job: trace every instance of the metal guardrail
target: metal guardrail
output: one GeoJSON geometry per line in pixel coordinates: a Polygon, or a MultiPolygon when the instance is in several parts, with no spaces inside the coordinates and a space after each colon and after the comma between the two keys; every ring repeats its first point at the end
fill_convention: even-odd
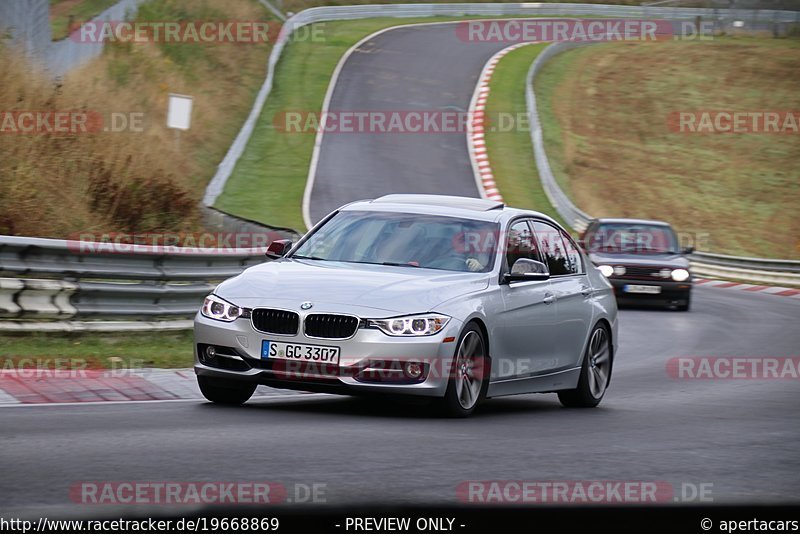
{"type": "Polygon", "coordinates": [[[796,287],[800,287],[800,261],[741,257],[697,251],[690,256],[693,270],[696,274],[716,278],[741,280],[752,283],[776,284],[796,287]]]}
{"type": "Polygon", "coordinates": [[[115,253],[109,244],[49,239],[0,236],[0,331],[51,330],[140,330],[187,328],[205,296],[215,288],[217,282],[240,273],[244,268],[266,261],[263,248],[166,250],[162,247],[143,245],[125,245],[125,253],[115,253]]]}
{"type": "MultiPolygon", "coordinates": [[[[537,109],[534,88],[534,79],[545,63],[560,53],[575,48],[592,44],[594,42],[562,42],[550,45],[534,60],[528,72],[526,82],[526,102],[530,123],[530,131],[534,155],[541,183],[548,199],[565,222],[578,232],[584,230],[592,217],[575,206],[559,185],[552,171],[544,147],[542,129],[537,109]]],[[[697,251],[690,256],[693,272],[701,276],[739,280],[747,282],[800,286],[800,261],[741,257],[697,251]]]]}
{"type": "Polygon", "coordinates": [[[592,217],[575,206],[559,185],[551,169],[544,147],[543,134],[536,102],[536,97],[533,87],[534,79],[545,63],[554,56],[564,51],[590,44],[589,42],[564,42],[550,45],[539,54],[532,64],[527,74],[526,81],[526,105],[530,126],[530,132],[535,159],[541,183],[548,199],[560,216],[569,226],[578,231],[583,231],[592,217]]]}

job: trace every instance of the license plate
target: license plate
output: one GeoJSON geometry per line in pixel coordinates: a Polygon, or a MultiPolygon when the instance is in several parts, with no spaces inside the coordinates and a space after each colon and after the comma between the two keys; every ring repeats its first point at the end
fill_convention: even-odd
{"type": "Polygon", "coordinates": [[[263,340],[261,354],[262,359],[275,359],[295,361],[311,362],[333,364],[338,364],[340,356],[340,348],[336,347],[313,345],[279,342],[267,340],[263,340]]]}
{"type": "Polygon", "coordinates": [[[641,285],[625,285],[623,289],[627,293],[653,294],[661,294],[661,286],[641,285]]]}

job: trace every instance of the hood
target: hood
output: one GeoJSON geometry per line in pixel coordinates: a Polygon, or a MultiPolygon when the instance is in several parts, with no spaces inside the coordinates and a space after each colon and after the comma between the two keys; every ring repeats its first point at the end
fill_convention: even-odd
{"type": "Polygon", "coordinates": [[[596,265],[601,265],[606,264],[610,265],[639,266],[647,266],[689,269],[689,260],[679,253],[649,254],[611,253],[605,252],[599,253],[593,252],[589,254],[590,260],[596,265]]]}
{"type": "Polygon", "coordinates": [[[487,288],[490,273],[467,273],[409,267],[402,267],[323,261],[286,259],[269,262],[251,267],[239,275],[224,282],[217,287],[215,294],[237,305],[246,307],[269,306],[298,310],[301,303],[311,301],[315,312],[345,312],[365,316],[389,316],[393,314],[420,313],[430,311],[442,302],[487,288]]]}

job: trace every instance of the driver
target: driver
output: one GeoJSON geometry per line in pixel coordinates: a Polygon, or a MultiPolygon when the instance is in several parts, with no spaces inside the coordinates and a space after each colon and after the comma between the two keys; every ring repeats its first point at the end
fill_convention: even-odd
{"type": "Polygon", "coordinates": [[[477,235],[477,240],[471,239],[475,235],[469,235],[468,232],[463,232],[460,237],[458,245],[466,257],[464,261],[468,270],[472,272],[478,272],[484,270],[488,261],[490,255],[480,249],[486,246],[487,237],[482,235],[477,235]]]}
{"type": "Polygon", "coordinates": [[[485,268],[485,265],[481,263],[478,259],[474,258],[469,258],[465,260],[467,268],[472,272],[476,272],[481,271],[485,268]]]}

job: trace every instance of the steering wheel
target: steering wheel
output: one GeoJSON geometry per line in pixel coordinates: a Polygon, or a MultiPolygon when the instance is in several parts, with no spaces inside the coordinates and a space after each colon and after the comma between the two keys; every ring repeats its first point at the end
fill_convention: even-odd
{"type": "Polygon", "coordinates": [[[452,251],[445,256],[435,259],[424,266],[431,268],[435,268],[452,270],[465,271],[467,270],[465,258],[455,252],[452,251]]]}

